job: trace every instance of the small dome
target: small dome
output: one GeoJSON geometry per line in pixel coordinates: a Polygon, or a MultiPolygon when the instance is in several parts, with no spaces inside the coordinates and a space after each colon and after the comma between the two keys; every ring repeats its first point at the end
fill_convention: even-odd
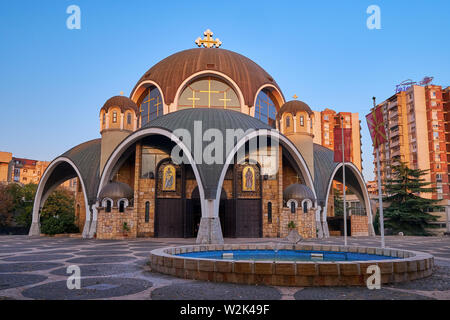
{"type": "Polygon", "coordinates": [[[114,107],[118,107],[120,108],[122,112],[128,109],[132,109],[133,110],[137,113],[139,109],[138,108],[136,104],[129,98],[124,96],[116,96],[112,97],[106,101],[102,108],[107,112],[109,108],[114,107]]]}
{"type": "Polygon", "coordinates": [[[283,114],[288,112],[294,115],[298,112],[300,111],[304,111],[308,113],[309,115],[313,114],[313,112],[309,106],[304,102],[297,100],[293,100],[285,103],[280,109],[277,114],[277,119],[280,119],[283,114]]]}
{"type": "Polygon", "coordinates": [[[116,182],[110,182],[104,186],[102,190],[99,195],[99,199],[101,200],[105,198],[109,198],[113,200],[113,201],[125,198],[129,200],[133,198],[134,196],[134,192],[132,188],[127,184],[122,182],[114,181],[116,182]]]}
{"type": "Polygon", "coordinates": [[[311,189],[307,186],[302,184],[293,184],[287,187],[283,192],[283,201],[287,201],[291,199],[298,200],[296,201],[300,204],[304,199],[309,199],[312,201],[316,200],[315,199],[314,194],[311,189]]]}

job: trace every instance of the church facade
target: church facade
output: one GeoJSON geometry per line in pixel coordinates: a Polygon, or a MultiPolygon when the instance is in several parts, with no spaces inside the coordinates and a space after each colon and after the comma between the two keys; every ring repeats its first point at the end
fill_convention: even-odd
{"type": "MultiPolygon", "coordinates": [[[[329,211],[333,181],[342,181],[342,164],[333,162],[333,151],[313,143],[314,114],[306,103],[296,100],[286,101],[281,89],[273,78],[253,61],[235,52],[218,48],[220,41],[211,38],[212,34],[208,29],[204,39],[198,38],[196,43],[203,48],[190,49],[176,53],[159,62],[147,71],[136,84],[129,97],[117,96],[108,99],[100,109],[99,118],[101,138],[85,142],[69,150],[51,162],[40,181],[35,199],[30,235],[40,235],[40,211],[50,193],[65,180],[78,178],[75,207],[76,219],[84,238],[119,239],[142,237],[197,238],[197,243],[222,243],[224,237],[285,237],[294,228],[305,238],[328,237],[330,233],[328,220],[334,215],[329,211]]],[[[364,215],[350,213],[348,220],[349,235],[373,235],[371,204],[363,177],[355,165],[347,163],[345,167],[347,188],[365,205],[364,215]]]]}

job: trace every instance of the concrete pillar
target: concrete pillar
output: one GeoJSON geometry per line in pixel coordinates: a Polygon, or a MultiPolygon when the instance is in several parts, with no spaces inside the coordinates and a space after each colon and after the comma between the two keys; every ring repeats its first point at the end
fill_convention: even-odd
{"type": "Polygon", "coordinates": [[[321,239],[324,237],[323,229],[322,226],[321,221],[321,217],[320,213],[321,211],[321,207],[319,206],[318,205],[315,209],[315,216],[317,231],[317,237],[321,239]]]}
{"type": "Polygon", "coordinates": [[[220,199],[216,200],[204,199],[202,204],[202,216],[196,241],[197,244],[223,244],[224,242],[220,222],[218,215],[218,208],[220,199]]]}

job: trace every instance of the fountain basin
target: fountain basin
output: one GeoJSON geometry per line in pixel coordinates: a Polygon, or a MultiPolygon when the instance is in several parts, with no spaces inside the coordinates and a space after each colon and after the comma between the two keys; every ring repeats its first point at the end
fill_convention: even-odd
{"type": "Polygon", "coordinates": [[[366,286],[367,278],[373,273],[367,273],[367,268],[372,265],[377,265],[381,272],[381,284],[408,281],[430,276],[434,265],[434,259],[432,255],[426,253],[388,248],[383,249],[379,248],[355,246],[343,246],[304,244],[269,244],[233,244],[211,245],[196,245],[162,248],[153,250],[150,255],[150,266],[154,271],[186,279],[247,284],[256,284],[290,286],[366,286]],[[233,257],[223,257],[224,253],[233,253],[233,257]],[[317,259],[321,254],[323,259],[317,259]]]}

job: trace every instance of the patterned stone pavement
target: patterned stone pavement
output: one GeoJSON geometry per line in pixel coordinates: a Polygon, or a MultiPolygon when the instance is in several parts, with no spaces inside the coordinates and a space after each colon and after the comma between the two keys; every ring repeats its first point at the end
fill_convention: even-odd
{"type": "MultiPolygon", "coordinates": [[[[157,300],[182,299],[204,300],[209,299],[292,300],[328,299],[347,300],[392,300],[396,299],[409,300],[443,299],[450,300],[450,237],[386,237],[387,247],[424,251],[434,255],[436,267],[433,276],[412,282],[385,286],[380,290],[369,290],[365,288],[294,288],[239,285],[196,281],[180,279],[152,272],[147,265],[150,250],[162,247],[190,244],[194,244],[194,239],[141,239],[121,241],[87,240],[76,238],[30,238],[26,236],[0,236],[0,299],[153,299],[157,300]],[[81,267],[81,290],[68,290],[66,284],[68,277],[67,268],[70,264],[81,267]]],[[[379,238],[349,238],[349,245],[379,246],[380,242],[379,238]]],[[[281,239],[226,239],[225,243],[240,243],[277,242],[281,239]]],[[[306,240],[310,242],[332,244],[343,244],[343,238],[335,237],[324,240],[306,240]]]]}

